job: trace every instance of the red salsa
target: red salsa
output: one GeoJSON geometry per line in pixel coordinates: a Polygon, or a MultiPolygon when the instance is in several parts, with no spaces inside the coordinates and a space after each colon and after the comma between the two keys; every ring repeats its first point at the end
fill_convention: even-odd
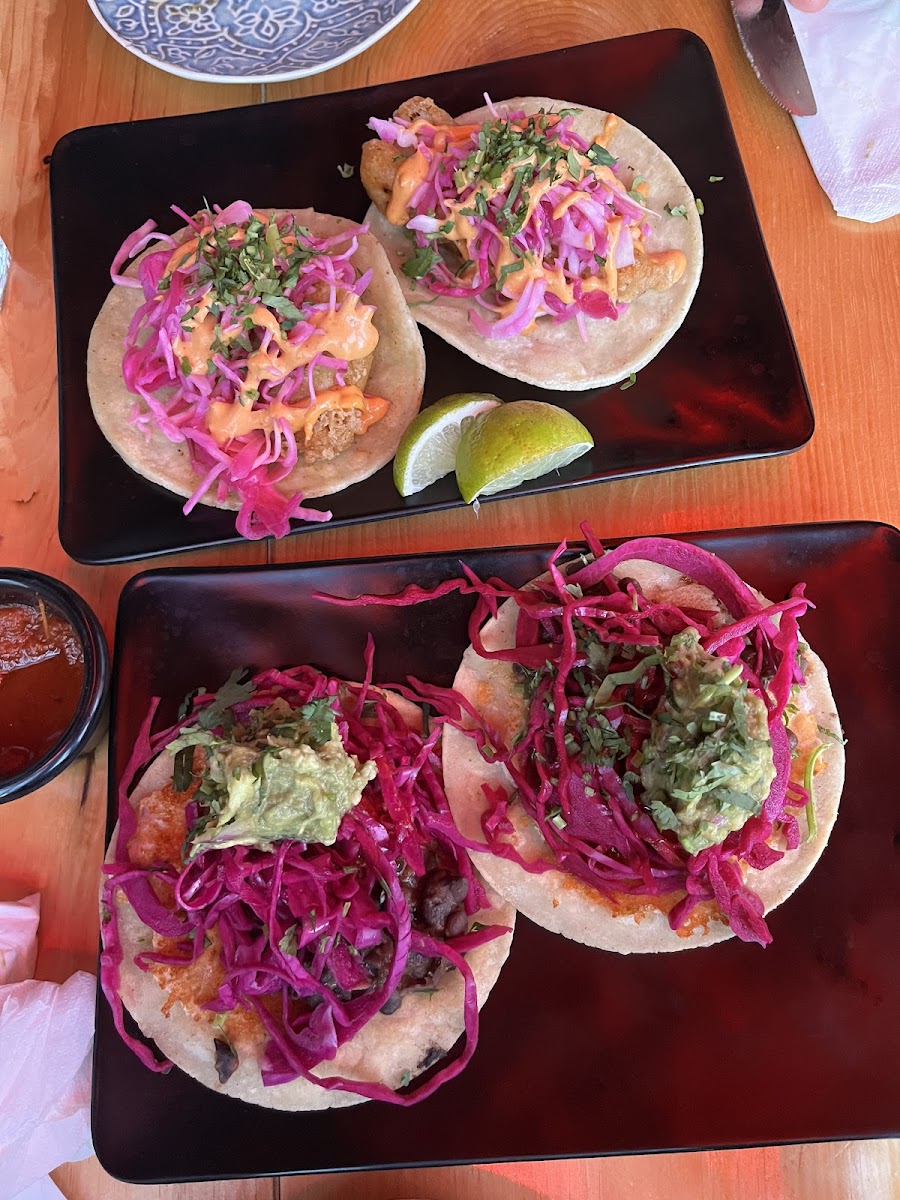
{"type": "Polygon", "coordinates": [[[84,667],[82,646],[72,627],[65,619],[50,612],[40,602],[38,607],[22,604],[0,606],[0,778],[7,778],[24,770],[54,747],[74,716],[83,687],[84,667]]]}

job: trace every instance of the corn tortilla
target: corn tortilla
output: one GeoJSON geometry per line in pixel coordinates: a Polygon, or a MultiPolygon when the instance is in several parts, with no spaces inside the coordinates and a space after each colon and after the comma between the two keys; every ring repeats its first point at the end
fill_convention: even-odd
{"type": "MultiPolygon", "coordinates": [[[[633,302],[617,321],[585,319],[586,341],[573,320],[558,324],[542,317],[533,333],[493,341],[480,335],[469,322],[470,300],[450,297],[430,298],[428,291],[401,272],[403,264],[410,255],[412,243],[402,227],[391,225],[373,203],[365,218],[385,249],[416,320],[474,360],[503,375],[544,388],[556,390],[581,390],[613,384],[640,370],[655,357],[683,323],[699,283],[703,258],[703,238],[694,196],[675,164],[653,141],[621,117],[609,144],[610,152],[647,180],[650,190],[645,204],[660,215],[650,219],[651,233],[644,243],[648,252],[678,248],[687,255],[687,267],[680,280],[665,292],[650,291],[633,302]],[[664,206],[684,210],[685,216],[669,217],[664,206]]],[[[501,113],[520,110],[530,113],[568,108],[580,109],[572,128],[590,142],[602,132],[607,112],[541,96],[510,99],[494,105],[501,113]]],[[[484,122],[493,114],[484,106],[457,118],[458,124],[484,122]]]]}

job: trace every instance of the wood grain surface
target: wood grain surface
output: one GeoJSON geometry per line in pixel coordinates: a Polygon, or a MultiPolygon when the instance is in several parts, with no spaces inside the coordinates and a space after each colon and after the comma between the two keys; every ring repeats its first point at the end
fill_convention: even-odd
{"type": "MultiPolygon", "coordinates": [[[[849,517],[900,523],[900,217],[873,227],[838,219],[814,177],[791,120],[762,91],[742,54],[726,0],[643,0],[617,5],[603,0],[423,0],[408,19],[358,59],[312,79],[260,89],[191,83],[149,68],[122,50],[96,25],[84,0],[5,0],[0,6],[0,229],[15,263],[0,322],[0,562],[32,566],[64,579],[90,600],[111,636],[120,586],[143,564],[104,568],[79,567],[64,555],[55,533],[58,486],[54,325],[46,158],[59,137],[72,128],[110,121],[207,110],[368,85],[677,24],[697,32],[708,43],[720,76],[816,411],[816,433],[809,446],[788,457],[702,468],[484,505],[479,514],[464,510],[307,534],[274,546],[249,545],[178,557],[178,564],[285,561],[525,543],[574,536],[586,516],[605,537],[849,517]]],[[[110,1179],[94,1159],[60,1167],[53,1176],[69,1200],[120,1200],[136,1196],[196,1200],[525,1200],[530,1197],[665,1200],[877,1200],[900,1194],[900,1142],[880,1141],[721,1152],[137,1188],[110,1179]]],[[[105,744],[42,791],[0,809],[0,899],[43,892],[38,976],[56,980],[95,966],[97,938],[96,894],[105,806],[105,744]]]]}

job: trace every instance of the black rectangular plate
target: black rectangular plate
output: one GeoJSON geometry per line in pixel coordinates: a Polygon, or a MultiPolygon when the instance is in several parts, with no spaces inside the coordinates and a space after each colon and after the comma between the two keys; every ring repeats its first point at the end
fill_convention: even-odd
{"type": "MultiPolygon", "coordinates": [[[[879,1136],[898,1130],[900,1038],[900,906],[896,788],[890,766],[900,700],[900,534],[889,526],[843,522],[691,535],[773,599],[802,579],[817,607],[803,619],[804,634],[826,662],[849,742],[845,791],[832,840],[810,879],[768,920],[775,940],[766,950],[734,940],[694,952],[623,957],[586,948],[519,920],[509,960],[484,1011],[478,1050],[464,1074],[410,1110],[380,1104],[315,1114],[287,1114],[256,1108],[205,1089],[176,1069],[164,1077],[150,1073],[117,1036],[106,1001],[98,999],[92,1115],[94,1146],[107,1172],[136,1183],[381,1167],[578,1156],[879,1136]]],[[[412,608],[338,608],[312,598],[317,590],[343,595],[394,592],[412,581],[427,587],[460,574],[456,555],[248,569],[172,570],[146,573],[125,586],[118,615],[113,698],[109,830],[115,819],[115,786],[152,695],[162,696],[159,720],[170,722],[183,695],[198,685],[218,686],[238,664],[260,668],[309,662],[338,675],[359,677],[367,633],[376,639],[376,678],[388,683],[411,673],[443,685],[451,682],[465,646],[470,599],[454,595],[412,608]]],[[[547,547],[465,552],[461,557],[479,573],[522,583],[543,569],[547,547]]]]}
{"type": "MultiPolygon", "coordinates": [[[[424,330],[427,364],[424,404],[457,390],[493,392],[506,400],[529,398],[565,405],[588,427],[596,440],[594,450],[560,472],[520,486],[520,494],[681,467],[788,452],[802,446],[813,433],[813,415],[789,326],[769,262],[720,86],[707,47],[691,32],[666,30],[377,87],[219,112],[81,129],[62,137],[52,154],[51,183],[60,388],[60,539],[67,552],[82,563],[111,562],[235,541],[234,515],[200,505],[186,519],[181,499],[132,472],[108,445],[90,414],[84,366],[91,326],[110,287],[108,267],[125,236],[151,216],[168,232],[179,226],[170,204],[190,210],[243,197],[260,206],[307,206],[361,220],[368,202],[357,175],[343,180],[337,165],[358,162],[370,115],[388,115],[410,94],[432,95],[452,113],[479,106],[486,90],[496,98],[542,93],[616,112],[647,133],[671,156],[704,204],[705,259],[700,287],[683,327],[629,389],[611,388],[578,393],[546,391],[497,375],[424,330]]],[[[372,477],[314,505],[332,509],[336,525],[461,505],[452,475],[406,501],[397,494],[388,465],[372,477]]]]}

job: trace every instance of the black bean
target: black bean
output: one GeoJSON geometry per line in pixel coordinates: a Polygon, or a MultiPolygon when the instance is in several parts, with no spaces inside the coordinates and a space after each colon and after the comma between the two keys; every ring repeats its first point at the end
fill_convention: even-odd
{"type": "Polygon", "coordinates": [[[220,1084],[225,1084],[233,1074],[239,1065],[238,1055],[229,1042],[221,1038],[214,1038],[215,1052],[215,1065],[220,1084]]]}

